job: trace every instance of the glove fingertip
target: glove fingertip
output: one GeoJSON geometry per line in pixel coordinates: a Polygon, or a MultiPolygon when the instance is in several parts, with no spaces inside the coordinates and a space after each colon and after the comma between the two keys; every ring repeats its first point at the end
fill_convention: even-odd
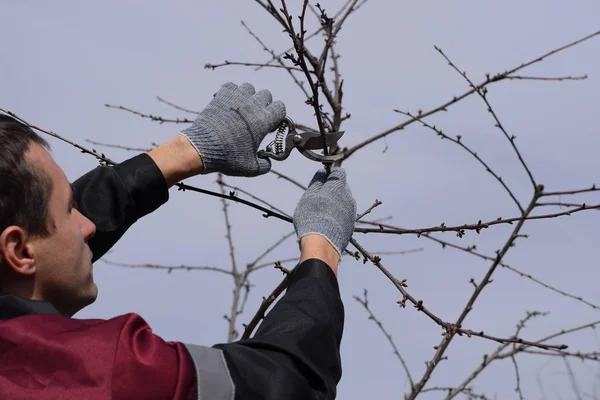
{"type": "Polygon", "coordinates": [[[326,171],[323,169],[319,169],[315,174],[309,184],[309,188],[313,187],[317,183],[321,185],[326,181],[327,177],[326,171]]]}
{"type": "Polygon", "coordinates": [[[286,114],[286,108],[285,104],[281,101],[273,101],[267,108],[267,109],[271,114],[278,124],[285,118],[286,114]]]}
{"type": "Polygon", "coordinates": [[[221,92],[233,91],[237,89],[238,87],[235,83],[231,82],[226,82],[228,83],[223,84],[220,89],[219,92],[216,93],[215,96],[219,94],[221,92]]]}
{"type": "Polygon", "coordinates": [[[271,93],[269,90],[263,89],[258,92],[253,96],[258,102],[261,106],[267,107],[273,102],[273,98],[271,93]]]}
{"type": "Polygon", "coordinates": [[[253,96],[256,92],[256,91],[253,85],[247,82],[246,82],[241,85],[240,84],[239,90],[245,94],[251,96],[253,96]]]}
{"type": "Polygon", "coordinates": [[[269,172],[270,172],[272,166],[271,161],[270,159],[266,158],[259,158],[258,161],[258,174],[261,175],[265,174],[269,172]]]}

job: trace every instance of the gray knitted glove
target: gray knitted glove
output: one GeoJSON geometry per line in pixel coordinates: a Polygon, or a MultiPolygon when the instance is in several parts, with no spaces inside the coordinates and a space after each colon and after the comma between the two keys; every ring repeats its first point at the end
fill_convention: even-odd
{"type": "Polygon", "coordinates": [[[308,188],[300,200],[294,212],[294,226],[299,240],[304,236],[310,234],[318,234],[326,238],[341,255],[346,248],[352,236],[355,226],[356,216],[356,204],[346,180],[345,169],[334,167],[328,178],[324,170],[317,171],[308,188]]]}
{"type": "Polygon", "coordinates": [[[271,93],[266,90],[256,92],[253,86],[247,82],[239,86],[232,83],[225,83],[212,100],[190,127],[181,132],[195,147],[202,158],[205,173],[218,172],[233,176],[244,176],[248,177],[260,175],[270,171],[271,165],[269,159],[258,159],[257,154],[259,146],[267,134],[274,131],[285,117],[286,113],[285,105],[279,101],[273,102],[271,93]]]}

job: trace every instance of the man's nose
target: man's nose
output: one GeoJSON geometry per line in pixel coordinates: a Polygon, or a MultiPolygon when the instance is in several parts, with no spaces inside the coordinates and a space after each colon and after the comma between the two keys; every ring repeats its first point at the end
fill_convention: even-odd
{"type": "Polygon", "coordinates": [[[78,215],[78,223],[81,231],[86,241],[90,240],[94,235],[96,231],[96,227],[94,223],[89,219],[79,212],[78,210],[74,210],[78,215]]]}

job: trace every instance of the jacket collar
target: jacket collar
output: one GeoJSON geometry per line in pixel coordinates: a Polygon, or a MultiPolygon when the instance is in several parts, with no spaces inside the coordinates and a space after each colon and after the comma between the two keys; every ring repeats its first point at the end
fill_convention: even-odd
{"type": "Polygon", "coordinates": [[[60,313],[55,309],[53,305],[45,301],[32,300],[12,295],[2,295],[0,298],[0,321],[3,321],[22,316],[30,314],[45,314],[60,315],[60,313]]]}

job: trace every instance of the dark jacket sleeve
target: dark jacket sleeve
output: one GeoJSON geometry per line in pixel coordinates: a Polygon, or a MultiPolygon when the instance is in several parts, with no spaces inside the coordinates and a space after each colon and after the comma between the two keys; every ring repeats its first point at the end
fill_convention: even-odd
{"type": "Polygon", "coordinates": [[[340,343],[342,336],[344,320],[344,312],[336,277],[327,264],[317,259],[311,259],[302,263],[295,269],[286,293],[265,318],[253,338],[228,344],[222,344],[213,346],[222,350],[235,388],[235,399],[293,400],[334,399],[336,395],[336,386],[341,377],[340,343]]]}
{"type": "Polygon", "coordinates": [[[142,217],[152,212],[167,201],[169,197],[167,184],[161,171],[151,158],[144,153],[115,166],[109,166],[99,167],[89,172],[73,183],[74,195],[77,209],[96,225],[96,235],[88,242],[94,255],[93,261],[99,260],[122,236],[132,224],[142,217]]]}

